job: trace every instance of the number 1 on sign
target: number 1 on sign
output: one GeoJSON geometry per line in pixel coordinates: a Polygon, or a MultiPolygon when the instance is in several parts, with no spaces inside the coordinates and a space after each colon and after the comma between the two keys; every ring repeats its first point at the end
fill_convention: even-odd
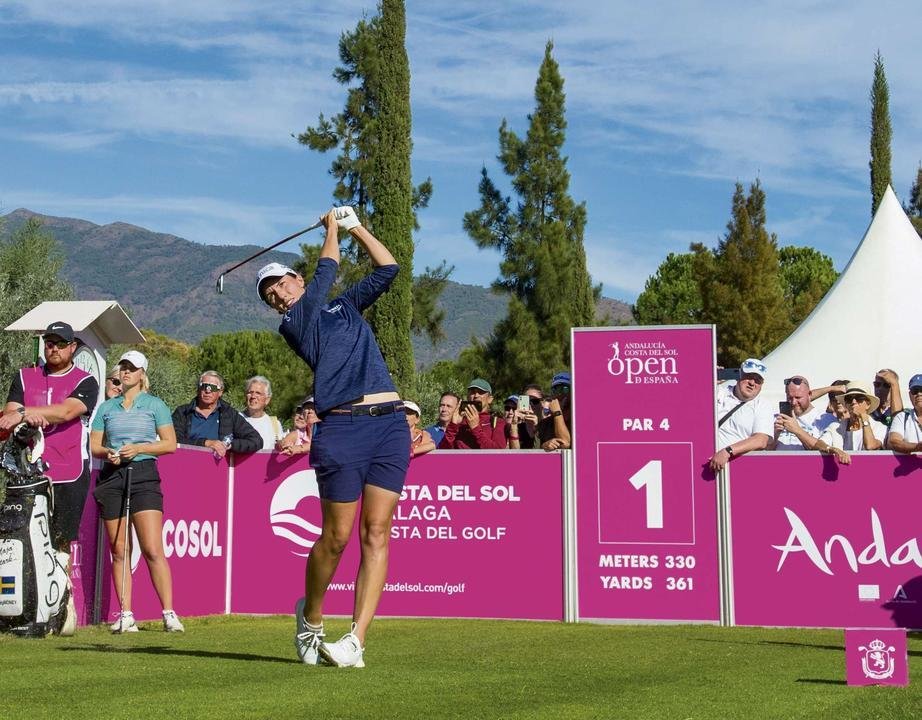
{"type": "Polygon", "coordinates": [[[662,460],[651,460],[629,478],[629,481],[635,489],[645,488],[646,512],[646,528],[651,529],[663,529],[663,501],[662,478],[662,460]]]}

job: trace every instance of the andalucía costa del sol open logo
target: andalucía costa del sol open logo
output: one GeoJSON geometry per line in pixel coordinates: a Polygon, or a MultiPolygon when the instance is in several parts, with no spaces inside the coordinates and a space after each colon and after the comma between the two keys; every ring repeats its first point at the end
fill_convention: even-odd
{"type": "Polygon", "coordinates": [[[620,342],[611,343],[612,355],[608,362],[608,371],[612,376],[625,378],[625,384],[678,384],[678,351],[674,348],[669,348],[665,342],[657,341],[625,341],[622,348],[620,342]]]}

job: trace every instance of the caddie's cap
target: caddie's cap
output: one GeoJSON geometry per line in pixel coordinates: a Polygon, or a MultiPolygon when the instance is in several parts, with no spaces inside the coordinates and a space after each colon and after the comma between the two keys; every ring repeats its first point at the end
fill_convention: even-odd
{"type": "Polygon", "coordinates": [[[66,322],[52,322],[46,329],[42,337],[52,336],[56,336],[69,343],[74,341],[74,334],[72,326],[66,322]]]}

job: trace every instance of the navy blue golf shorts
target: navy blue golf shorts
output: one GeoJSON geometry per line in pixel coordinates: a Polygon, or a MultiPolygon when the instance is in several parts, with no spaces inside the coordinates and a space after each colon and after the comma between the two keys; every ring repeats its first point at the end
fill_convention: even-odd
{"type": "Polygon", "coordinates": [[[357,501],[367,483],[399,494],[403,488],[410,457],[410,434],[405,412],[401,411],[377,416],[328,413],[315,426],[310,452],[310,465],[316,472],[320,498],[340,502],[357,501]]]}

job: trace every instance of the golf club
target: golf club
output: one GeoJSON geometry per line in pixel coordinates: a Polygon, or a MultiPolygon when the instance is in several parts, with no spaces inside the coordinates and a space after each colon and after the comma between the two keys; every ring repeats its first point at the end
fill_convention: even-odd
{"type": "Polygon", "coordinates": [[[310,226],[286,237],[272,245],[267,247],[238,263],[220,274],[216,282],[216,289],[219,294],[223,293],[225,275],[283,244],[297,237],[323,225],[323,218],[321,217],[317,222],[310,226]]]}
{"type": "Polygon", "coordinates": [[[133,467],[129,463],[126,474],[126,490],[125,513],[125,546],[123,552],[123,560],[121,590],[119,597],[120,603],[120,631],[122,628],[124,608],[123,607],[127,577],[127,571],[131,561],[130,536],[130,496],[133,467]]]}

